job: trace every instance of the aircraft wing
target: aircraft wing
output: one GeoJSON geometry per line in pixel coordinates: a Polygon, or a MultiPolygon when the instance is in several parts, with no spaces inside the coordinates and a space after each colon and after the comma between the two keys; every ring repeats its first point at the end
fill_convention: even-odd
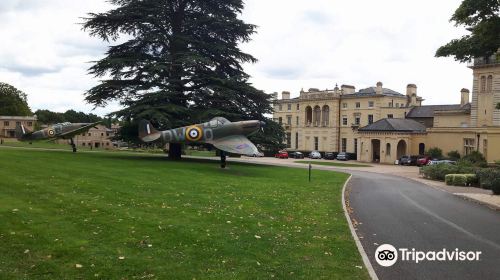
{"type": "Polygon", "coordinates": [[[247,138],[242,135],[233,135],[229,136],[213,141],[212,143],[215,147],[219,149],[230,153],[246,155],[252,156],[258,154],[259,152],[255,145],[247,138]]]}
{"type": "Polygon", "coordinates": [[[76,135],[80,134],[87,131],[91,128],[102,122],[100,121],[93,123],[86,126],[80,127],[80,128],[57,135],[57,138],[63,138],[72,137],[76,135]]]}

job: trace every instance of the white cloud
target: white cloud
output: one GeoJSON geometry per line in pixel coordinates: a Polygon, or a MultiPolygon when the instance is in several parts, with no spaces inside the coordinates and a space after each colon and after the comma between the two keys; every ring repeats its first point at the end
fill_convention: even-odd
{"type": "MultiPolygon", "coordinates": [[[[464,87],[470,88],[472,83],[471,70],[451,59],[433,57],[435,50],[441,45],[463,34],[464,30],[455,27],[448,20],[462,0],[420,1],[382,0],[377,1],[363,0],[342,1],[322,0],[299,1],[293,0],[275,0],[271,1],[247,0],[243,18],[259,27],[251,42],[244,45],[243,49],[259,59],[258,63],[244,66],[255,86],[268,92],[288,90],[296,97],[301,88],[333,88],[336,83],[355,85],[357,89],[374,85],[378,81],[382,81],[384,86],[403,93],[408,83],[418,84],[420,95],[427,99],[426,104],[458,102],[460,89],[464,87]]],[[[110,6],[103,0],[71,1],[59,0],[1,0],[0,5],[2,43],[0,47],[0,81],[9,83],[28,93],[31,107],[62,111],[73,109],[89,112],[94,108],[84,102],[84,93],[99,81],[87,75],[88,62],[97,60],[104,55],[106,44],[82,31],[79,24],[87,12],[99,12],[107,10],[110,6]]],[[[116,110],[118,106],[114,104],[108,107],[97,109],[94,113],[102,114],[116,110]]]]}

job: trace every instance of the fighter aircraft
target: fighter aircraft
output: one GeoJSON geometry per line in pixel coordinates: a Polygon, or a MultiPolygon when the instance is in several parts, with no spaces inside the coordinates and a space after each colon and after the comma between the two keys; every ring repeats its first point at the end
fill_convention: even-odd
{"type": "Polygon", "coordinates": [[[246,136],[254,133],[265,126],[265,122],[255,120],[235,122],[231,122],[223,117],[216,117],[208,122],[162,131],[157,131],[148,121],[144,120],[140,121],[139,126],[139,136],[142,141],[149,142],[160,140],[164,143],[206,143],[211,144],[221,151],[221,167],[225,168],[225,160],[226,156],[224,152],[253,156],[259,154],[258,149],[246,136]]]}
{"type": "Polygon", "coordinates": [[[21,141],[28,141],[30,142],[40,140],[47,140],[51,141],[59,139],[70,139],[70,143],[74,153],[77,150],[73,138],[76,135],[81,134],[87,132],[91,128],[102,122],[100,121],[92,123],[71,123],[67,122],[63,123],[55,124],[41,130],[36,131],[32,132],[28,131],[23,125],[16,125],[16,138],[21,141]]]}

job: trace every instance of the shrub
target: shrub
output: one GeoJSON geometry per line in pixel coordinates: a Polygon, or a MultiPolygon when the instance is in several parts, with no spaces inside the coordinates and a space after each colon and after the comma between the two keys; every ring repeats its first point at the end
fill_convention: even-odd
{"type": "Polygon", "coordinates": [[[487,166],[487,162],[483,155],[479,152],[478,151],[474,151],[469,154],[464,156],[462,159],[464,161],[468,161],[472,163],[472,164],[476,166],[485,167],[487,166]]]}
{"type": "Polygon", "coordinates": [[[443,158],[442,150],[440,148],[434,147],[435,148],[430,148],[427,152],[428,155],[432,158],[440,159],[443,158]]]}
{"type": "Polygon", "coordinates": [[[491,168],[484,168],[477,171],[477,175],[479,179],[480,186],[483,188],[492,190],[494,194],[499,195],[500,193],[500,171],[499,169],[491,168]]]}
{"type": "Polygon", "coordinates": [[[476,175],[474,174],[447,174],[445,177],[445,182],[447,185],[462,186],[466,186],[470,185],[474,182],[476,181],[476,175]]]}
{"type": "Polygon", "coordinates": [[[478,178],[476,174],[464,174],[466,177],[466,184],[469,186],[474,186],[478,184],[478,178]]]}
{"type": "Polygon", "coordinates": [[[445,164],[438,164],[436,165],[424,166],[422,171],[425,177],[428,178],[435,180],[445,180],[445,176],[448,174],[455,174],[459,173],[459,168],[457,165],[445,164]]]}
{"type": "Polygon", "coordinates": [[[453,179],[453,185],[456,186],[466,186],[467,182],[467,180],[465,174],[454,174],[453,179]]]}
{"type": "Polygon", "coordinates": [[[451,151],[447,153],[447,155],[450,159],[451,160],[455,160],[455,161],[460,159],[461,157],[460,153],[459,152],[455,150],[456,151],[451,151]]]}

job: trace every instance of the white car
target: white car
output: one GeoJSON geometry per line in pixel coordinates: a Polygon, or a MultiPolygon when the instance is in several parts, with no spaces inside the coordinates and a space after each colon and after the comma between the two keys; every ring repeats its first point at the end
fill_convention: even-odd
{"type": "Polygon", "coordinates": [[[321,154],[317,151],[313,151],[309,154],[309,158],[314,159],[320,159],[322,158],[321,154]]]}

